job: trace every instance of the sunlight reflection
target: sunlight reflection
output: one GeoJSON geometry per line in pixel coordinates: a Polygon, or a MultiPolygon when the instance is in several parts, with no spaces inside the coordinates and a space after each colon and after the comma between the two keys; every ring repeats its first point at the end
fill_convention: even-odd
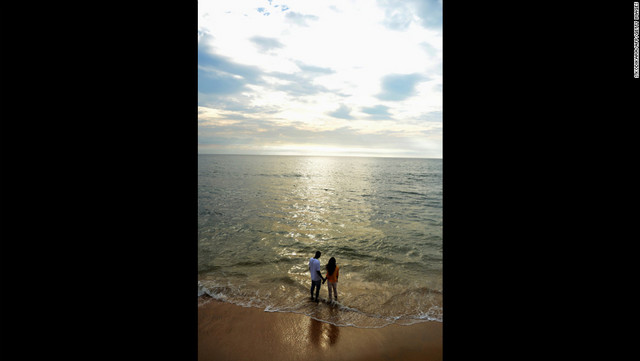
{"type": "Polygon", "coordinates": [[[350,170],[355,176],[349,178],[339,177],[339,159],[330,157],[308,157],[299,163],[296,173],[300,175],[294,189],[291,218],[296,220],[298,228],[307,240],[321,242],[340,237],[346,225],[353,229],[360,227],[370,228],[369,216],[371,212],[371,206],[362,194],[369,194],[373,192],[368,174],[370,174],[370,166],[365,158],[359,162],[355,162],[350,170]],[[335,217],[343,209],[353,209],[348,219],[335,217]]]}

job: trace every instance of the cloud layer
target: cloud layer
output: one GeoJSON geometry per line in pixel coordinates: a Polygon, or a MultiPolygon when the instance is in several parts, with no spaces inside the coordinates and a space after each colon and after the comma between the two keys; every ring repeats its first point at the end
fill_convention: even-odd
{"type": "Polygon", "coordinates": [[[442,9],[441,2],[412,0],[344,1],[330,0],[319,2],[301,1],[200,0],[199,4],[198,59],[199,152],[204,153],[353,155],[431,157],[442,157],[442,9]]]}

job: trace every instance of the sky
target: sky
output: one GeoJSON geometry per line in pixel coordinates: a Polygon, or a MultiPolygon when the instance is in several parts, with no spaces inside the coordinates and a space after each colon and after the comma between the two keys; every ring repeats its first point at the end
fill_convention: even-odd
{"type": "Polygon", "coordinates": [[[203,154],[262,154],[442,158],[442,0],[198,0],[198,153],[203,154]]]}

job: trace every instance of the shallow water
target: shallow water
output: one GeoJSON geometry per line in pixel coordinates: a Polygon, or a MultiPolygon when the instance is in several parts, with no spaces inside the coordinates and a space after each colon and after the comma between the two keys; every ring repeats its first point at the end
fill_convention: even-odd
{"type": "MultiPolygon", "coordinates": [[[[299,313],[340,326],[379,327],[392,323],[407,324],[429,320],[442,322],[442,160],[382,158],[265,156],[200,155],[198,169],[198,250],[199,296],[204,295],[243,306],[262,308],[266,311],[299,313]],[[317,303],[309,301],[310,277],[307,264],[317,249],[323,253],[320,259],[323,269],[330,257],[335,257],[340,268],[338,288],[339,303],[317,303]]],[[[326,283],[319,296],[325,300],[328,296],[326,283]]]]}

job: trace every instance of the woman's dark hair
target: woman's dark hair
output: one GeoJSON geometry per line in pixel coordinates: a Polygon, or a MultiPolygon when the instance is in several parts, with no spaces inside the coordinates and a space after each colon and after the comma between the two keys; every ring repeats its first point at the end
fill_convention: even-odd
{"type": "Polygon", "coordinates": [[[328,275],[332,275],[336,268],[336,259],[333,257],[332,256],[329,260],[328,264],[326,266],[327,272],[328,270],[328,275]]]}

